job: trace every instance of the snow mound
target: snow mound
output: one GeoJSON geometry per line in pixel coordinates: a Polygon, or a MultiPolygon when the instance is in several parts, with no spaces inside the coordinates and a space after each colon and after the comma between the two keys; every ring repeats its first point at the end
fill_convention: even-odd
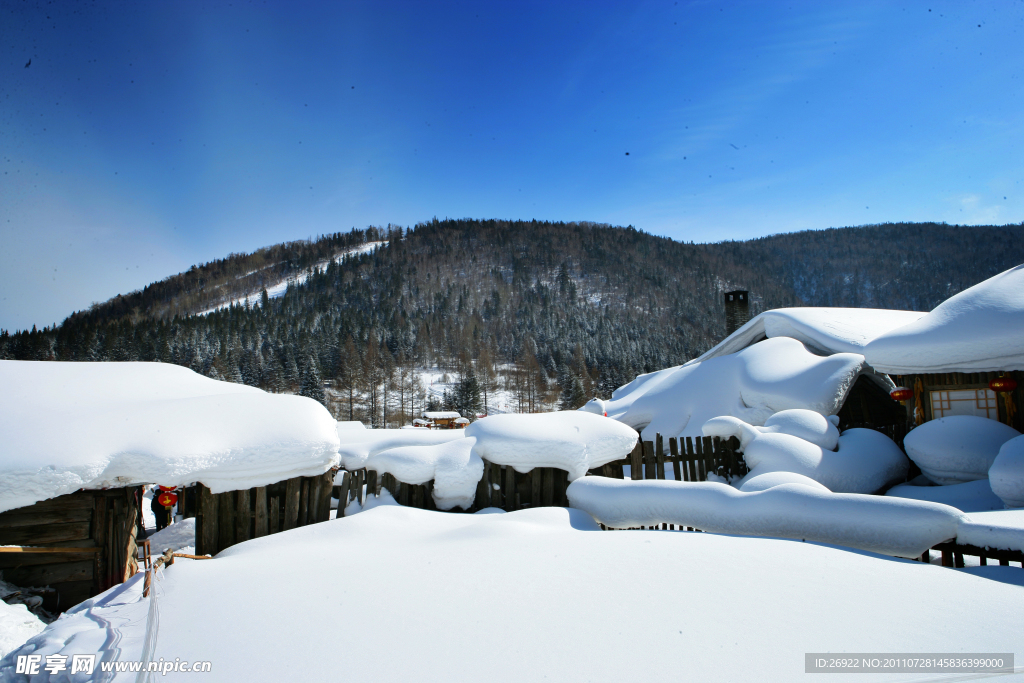
{"type": "Polygon", "coordinates": [[[152,534],[148,538],[153,554],[161,554],[169,548],[175,551],[185,548],[195,546],[196,526],[196,517],[184,519],[173,523],[161,530],[152,534]]]}
{"type": "Polygon", "coordinates": [[[338,437],[333,418],[321,404],[305,397],[269,394],[256,388],[209,379],[180,366],[158,363],[4,361],[0,361],[0,433],[5,438],[0,457],[0,512],[21,507],[83,488],[102,488],[148,483],[176,486],[201,481],[216,493],[270,484],[293,477],[319,475],[337,464],[338,437]]]}
{"type": "Polygon", "coordinates": [[[743,449],[760,434],[780,433],[797,437],[828,450],[835,450],[839,440],[838,416],[831,416],[827,418],[816,412],[802,409],[791,409],[777,413],[766,420],[763,427],[748,424],[737,418],[729,416],[713,418],[704,424],[701,432],[706,436],[719,436],[725,438],[737,436],[743,449]]]}
{"type": "Polygon", "coordinates": [[[46,624],[42,621],[23,604],[8,604],[0,599],[0,660],[8,653],[19,648],[27,641],[41,632],[46,628],[46,624]]]}
{"type": "Polygon", "coordinates": [[[464,436],[478,439],[473,450],[482,458],[496,464],[512,466],[519,472],[527,472],[538,467],[555,467],[567,472],[570,481],[584,476],[589,469],[626,457],[636,444],[638,436],[634,430],[618,421],[581,411],[563,411],[550,413],[493,415],[476,421],[464,430],[464,436]]]}
{"type": "Polygon", "coordinates": [[[799,484],[783,484],[758,492],[743,492],[726,485],[708,482],[681,482],[658,480],[633,481],[591,476],[570,483],[567,492],[571,506],[582,509],[607,526],[621,528],[669,523],[688,526],[715,533],[789,538],[840,545],[894,556],[915,558],[934,545],[956,538],[959,523],[967,517],[959,510],[935,503],[880,496],[834,493],[799,484]]]}
{"type": "Polygon", "coordinates": [[[474,451],[476,438],[462,438],[431,446],[405,446],[382,451],[369,457],[366,468],[382,473],[390,473],[400,481],[409,484],[418,485],[434,480],[432,495],[438,510],[449,510],[457,506],[467,509],[474,504],[476,487],[483,473],[483,461],[474,451]]]}
{"type": "Polygon", "coordinates": [[[920,486],[908,484],[900,484],[888,490],[885,495],[904,498],[929,501],[951,506],[968,513],[1002,510],[1004,506],[1002,501],[993,493],[988,480],[978,480],[965,483],[941,486],[920,486]]]}
{"type": "Polygon", "coordinates": [[[961,523],[957,537],[957,543],[985,548],[1024,551],[1024,510],[1015,509],[971,514],[968,521],[961,523]]]}
{"type": "Polygon", "coordinates": [[[791,472],[803,475],[816,481],[831,491],[839,493],[873,493],[894,482],[905,480],[909,462],[895,443],[882,433],[866,429],[850,429],[838,437],[837,451],[828,450],[794,435],[780,432],[762,432],[758,428],[732,417],[720,417],[708,421],[704,426],[704,435],[725,438],[735,436],[740,439],[745,462],[751,471],[737,484],[741,489],[750,480],[769,472],[791,472]]]}
{"type": "Polygon", "coordinates": [[[878,371],[901,374],[1024,370],[1024,289],[1024,264],[1003,272],[949,298],[920,319],[880,335],[866,345],[864,353],[869,363],[878,371]]]}
{"type": "Polygon", "coordinates": [[[854,382],[865,366],[863,357],[857,354],[841,353],[826,357],[815,355],[803,343],[791,338],[782,337],[766,340],[735,353],[639,376],[632,382],[616,390],[611,401],[589,404],[582,409],[588,412],[603,413],[643,432],[644,439],[651,440],[657,432],[666,437],[700,436],[703,423],[717,416],[733,416],[753,425],[763,425],[767,419],[778,412],[796,408],[810,410],[827,416],[837,413],[854,382]]]}
{"type": "Polygon", "coordinates": [[[977,416],[959,415],[935,419],[925,423],[912,430],[904,439],[904,446],[908,455],[928,478],[938,484],[954,484],[988,478],[988,472],[1002,445],[1020,434],[1013,428],[991,419],[977,416]]]}
{"type": "MultiPolygon", "coordinates": [[[[466,434],[463,430],[399,429],[353,429],[341,427],[339,422],[338,433],[341,443],[339,450],[342,466],[348,470],[356,470],[367,466],[368,460],[373,456],[384,451],[405,446],[432,446],[464,438],[466,434]]],[[[341,472],[334,484],[340,484],[341,472]]]]}
{"type": "Polygon", "coordinates": [[[1001,447],[989,470],[989,481],[993,492],[1009,507],[1019,508],[1024,506],[1024,435],[1007,440],[1001,447]]]}
{"type": "Polygon", "coordinates": [[[761,474],[745,480],[739,490],[743,492],[755,492],[769,489],[784,484],[796,484],[808,486],[814,489],[828,491],[826,487],[811,478],[792,472],[777,471],[761,474]]]}

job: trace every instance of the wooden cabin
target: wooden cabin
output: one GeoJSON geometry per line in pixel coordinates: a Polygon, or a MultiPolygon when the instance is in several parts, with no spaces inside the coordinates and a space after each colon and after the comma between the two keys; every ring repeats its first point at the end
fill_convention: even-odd
{"type": "Polygon", "coordinates": [[[52,612],[61,612],[130,578],[138,571],[136,539],[143,489],[139,486],[102,490],[83,490],[0,513],[0,547],[0,569],[5,580],[22,587],[48,587],[53,590],[42,594],[44,608],[52,612]]]}
{"type": "Polygon", "coordinates": [[[297,477],[266,486],[213,494],[210,489],[200,483],[190,488],[196,500],[196,553],[200,555],[213,555],[237,543],[302,526],[328,520],[330,516],[330,501],[337,467],[321,475],[306,477],[297,477]]]}
{"type": "Polygon", "coordinates": [[[890,375],[897,385],[913,391],[913,399],[907,401],[907,425],[908,429],[933,419],[955,415],[974,415],[996,420],[1024,432],[1024,417],[1020,411],[1024,395],[1024,372],[1018,371],[1002,372],[955,372],[924,374],[890,375]],[[994,391],[992,385],[999,389],[1000,385],[996,380],[1003,377],[1011,379],[1017,386],[1011,391],[994,391]]]}
{"type": "Polygon", "coordinates": [[[422,418],[429,421],[428,427],[438,429],[448,429],[457,428],[456,420],[463,418],[461,414],[455,411],[426,411],[422,413],[422,418]]]}

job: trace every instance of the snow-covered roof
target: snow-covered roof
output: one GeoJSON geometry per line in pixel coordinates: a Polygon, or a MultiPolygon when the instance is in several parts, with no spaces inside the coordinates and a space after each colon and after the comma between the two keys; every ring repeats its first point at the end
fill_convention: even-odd
{"type": "Polygon", "coordinates": [[[421,414],[426,418],[433,420],[444,419],[456,419],[462,417],[460,413],[455,411],[426,411],[421,414]]]}
{"type": "Polygon", "coordinates": [[[290,478],[323,473],[338,462],[337,424],[322,404],[304,397],[270,394],[252,387],[209,379],[177,365],[152,363],[33,362],[0,360],[0,512],[17,508],[83,488],[103,488],[145,483],[180,485],[200,481],[216,492],[266,485],[290,478]]]}
{"type": "Polygon", "coordinates": [[[827,354],[840,353],[854,353],[863,354],[866,344],[880,335],[918,320],[927,314],[922,312],[879,309],[811,307],[795,307],[769,310],[756,316],[717,345],[691,363],[734,353],[764,338],[789,337],[801,341],[814,351],[827,354]]]}
{"type": "Polygon", "coordinates": [[[814,354],[800,341],[785,336],[765,340],[735,353],[693,361],[683,365],[640,376],[614,392],[611,401],[592,400],[581,409],[599,414],[603,413],[643,432],[643,439],[653,439],[656,432],[668,437],[702,435],[701,428],[711,418],[730,415],[753,425],[763,425],[766,419],[779,411],[798,408],[811,410],[826,416],[837,413],[858,376],[865,371],[864,356],[851,353],[838,353],[825,357],[814,354]]]}
{"type": "Polygon", "coordinates": [[[953,296],[918,320],[888,331],[867,344],[864,353],[869,363],[879,371],[898,374],[1024,370],[1024,264],[1003,272],[953,296]]]}

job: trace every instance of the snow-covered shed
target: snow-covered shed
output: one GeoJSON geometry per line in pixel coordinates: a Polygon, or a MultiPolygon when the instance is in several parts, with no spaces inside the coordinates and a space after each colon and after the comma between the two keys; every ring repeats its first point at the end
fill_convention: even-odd
{"type": "MultiPolygon", "coordinates": [[[[0,361],[0,435],[0,545],[15,546],[0,552],[0,567],[11,582],[57,587],[61,610],[132,576],[136,565],[135,537],[143,483],[176,486],[197,485],[201,493],[197,529],[198,552],[217,552],[223,544],[211,545],[203,530],[231,527],[230,539],[260,534],[259,494],[249,495],[249,490],[274,484],[283,489],[297,478],[300,508],[302,500],[302,478],[328,480],[338,464],[336,423],[321,405],[304,397],[273,395],[251,387],[208,379],[180,366],[157,363],[93,363],[0,361]],[[210,500],[229,494],[232,505],[222,505],[213,515],[210,500]]],[[[319,491],[315,503],[306,504],[324,519],[328,501],[319,491]]],[[[282,491],[282,510],[291,501],[282,491]]]]}
{"type": "Polygon", "coordinates": [[[885,428],[905,422],[903,408],[888,396],[895,384],[864,360],[864,348],[874,337],[922,318],[922,312],[836,308],[791,308],[770,310],[756,316],[705,354],[683,365],[643,375],[615,391],[610,401],[593,400],[582,409],[614,417],[643,432],[643,440],[653,440],[657,433],[666,437],[701,436],[701,426],[709,419],[727,414],[758,426],[778,411],[799,408],[813,410],[824,415],[839,415],[842,429],[859,426],[885,428]]]}
{"type": "Polygon", "coordinates": [[[1024,419],[1019,410],[1024,382],[1024,264],[1003,272],[953,296],[919,319],[885,332],[868,343],[863,349],[867,362],[878,371],[888,373],[897,383],[913,392],[911,421],[915,424],[953,415],[975,415],[999,421],[1024,432],[1024,419]]]}
{"type": "Polygon", "coordinates": [[[423,411],[422,418],[428,421],[428,427],[435,428],[456,428],[456,420],[463,417],[458,411],[423,411]]]}

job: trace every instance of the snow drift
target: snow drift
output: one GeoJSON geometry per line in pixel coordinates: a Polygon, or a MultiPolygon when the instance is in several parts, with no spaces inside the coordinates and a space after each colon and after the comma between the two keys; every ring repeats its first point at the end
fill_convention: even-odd
{"type": "Polygon", "coordinates": [[[650,440],[658,432],[665,437],[700,436],[703,423],[719,416],[733,416],[753,425],[763,425],[768,418],[781,411],[800,408],[826,415],[836,414],[857,377],[865,369],[864,358],[858,354],[840,353],[826,357],[815,355],[801,342],[791,338],[781,337],[766,340],[735,353],[639,376],[632,382],[616,390],[611,401],[593,400],[580,410],[595,413],[603,413],[643,432],[644,438],[650,440]]]}
{"type": "Polygon", "coordinates": [[[435,445],[404,446],[382,451],[371,456],[366,463],[366,468],[382,473],[390,473],[403,483],[418,485],[434,480],[432,495],[438,510],[450,510],[457,506],[467,509],[473,505],[477,484],[482,476],[484,467],[482,459],[474,451],[476,438],[461,438],[435,445]]]}
{"type": "Polygon", "coordinates": [[[908,455],[918,466],[928,479],[938,484],[954,484],[989,478],[988,472],[1002,445],[1021,434],[1013,428],[994,420],[978,416],[956,415],[932,420],[917,427],[907,434],[904,440],[904,446],[908,455]]]}
{"type": "Polygon", "coordinates": [[[884,434],[868,429],[850,429],[838,437],[838,449],[832,451],[788,433],[771,431],[767,432],[733,417],[719,417],[708,421],[703,428],[704,435],[725,438],[735,436],[740,439],[745,462],[750,470],[740,483],[739,487],[754,478],[769,472],[791,472],[803,475],[817,481],[831,491],[839,493],[873,493],[896,481],[905,479],[909,463],[898,446],[884,434]]]}
{"type": "Polygon", "coordinates": [[[1024,283],[1024,264],[1003,272],[949,298],[920,319],[880,335],[865,346],[864,355],[877,371],[900,374],[1024,370],[1024,283]]]}
{"type": "Polygon", "coordinates": [[[913,485],[909,483],[895,486],[887,491],[885,495],[912,499],[929,501],[951,506],[968,513],[983,512],[1004,509],[1003,503],[993,492],[987,479],[957,484],[940,486],[927,486],[913,485]]]}
{"type": "MultiPolygon", "coordinates": [[[[354,470],[365,467],[372,456],[391,449],[409,446],[432,446],[464,438],[466,434],[463,430],[418,428],[412,429],[351,429],[343,427],[339,422],[338,433],[340,440],[339,452],[342,465],[345,469],[354,470]]],[[[340,484],[340,479],[334,483],[340,484]]]]}
{"type": "Polygon", "coordinates": [[[1019,508],[1024,506],[1024,436],[1018,436],[1007,441],[1002,445],[997,456],[989,469],[989,481],[993,492],[1009,507],[1019,508]]]}
{"type": "Polygon", "coordinates": [[[957,537],[958,524],[967,517],[957,509],[935,503],[857,494],[831,493],[800,484],[782,484],[762,491],[745,493],[723,484],[708,482],[682,482],[658,480],[634,481],[592,476],[572,482],[567,492],[571,506],[584,510],[606,526],[621,528],[669,523],[693,527],[707,532],[788,538],[835,544],[894,556],[915,558],[934,545],[957,537]]]}
{"type": "Polygon", "coordinates": [[[620,422],[577,410],[550,413],[492,415],[477,421],[465,429],[465,436],[478,439],[473,450],[482,458],[496,464],[512,466],[519,472],[526,472],[538,467],[554,467],[566,471],[570,481],[584,476],[589,469],[626,457],[636,444],[638,436],[634,430],[620,422]]]}
{"type": "Polygon", "coordinates": [[[4,436],[0,451],[0,511],[9,510],[84,488],[102,488],[144,483],[179,485],[200,481],[216,492],[266,485],[293,477],[321,474],[337,463],[338,438],[334,420],[322,405],[305,397],[269,394],[256,388],[209,379],[180,366],[158,363],[40,362],[0,360],[0,433],[4,436]]]}

